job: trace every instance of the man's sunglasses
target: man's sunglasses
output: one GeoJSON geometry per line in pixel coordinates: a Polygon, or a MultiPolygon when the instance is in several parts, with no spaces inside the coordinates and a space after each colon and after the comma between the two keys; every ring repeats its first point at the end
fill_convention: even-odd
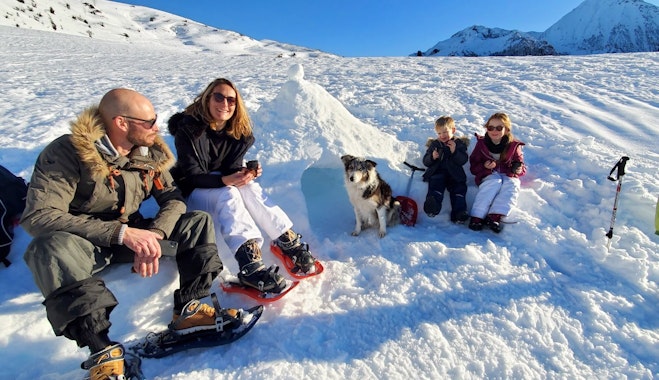
{"type": "Polygon", "coordinates": [[[235,106],[237,100],[236,97],[227,97],[220,93],[214,92],[212,94],[214,101],[218,103],[222,103],[226,100],[228,105],[231,106],[235,106]]]}
{"type": "Polygon", "coordinates": [[[143,126],[147,129],[152,129],[156,123],[157,121],[157,115],[152,119],[147,120],[129,116],[123,115],[119,115],[127,119],[134,120],[141,122],[143,126]]]}

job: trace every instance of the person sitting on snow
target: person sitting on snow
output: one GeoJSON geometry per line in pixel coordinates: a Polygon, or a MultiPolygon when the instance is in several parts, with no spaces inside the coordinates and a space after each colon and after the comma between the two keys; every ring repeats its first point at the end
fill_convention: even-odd
{"type": "Polygon", "coordinates": [[[262,175],[262,167],[258,164],[253,168],[243,167],[244,156],[255,140],[250,119],[240,93],[232,82],[222,77],[211,82],[183,112],[173,115],[168,122],[169,132],[174,136],[178,159],[172,173],[177,184],[187,197],[188,209],[208,211],[239,265],[238,278],[242,285],[255,288],[262,292],[279,293],[285,289],[285,280],[276,266],[266,268],[262,260],[261,246],[264,240],[259,226],[293,262],[298,270],[306,274],[315,270],[315,259],[310,252],[307,244],[301,241],[301,236],[292,230],[293,223],[282,209],[270,202],[260,185],[254,179],[262,175]]]}
{"type": "Polygon", "coordinates": [[[503,229],[502,218],[508,215],[516,204],[520,188],[520,177],[526,173],[522,148],[524,143],[514,139],[512,132],[512,125],[509,116],[504,113],[496,113],[490,116],[484,127],[487,131],[484,137],[476,134],[477,142],[469,158],[471,173],[475,175],[475,183],[479,187],[472,206],[469,228],[477,231],[482,229],[484,224],[497,234],[503,229]]]}
{"type": "Polygon", "coordinates": [[[469,143],[468,137],[454,138],[456,129],[454,119],[449,116],[442,116],[436,120],[434,128],[437,135],[436,139],[430,138],[426,144],[427,150],[423,157],[423,163],[427,168],[423,175],[423,180],[428,182],[428,190],[424,206],[424,212],[430,217],[436,216],[441,210],[445,189],[449,193],[451,205],[450,220],[455,223],[463,223],[469,219],[467,211],[466,197],[467,189],[466,176],[463,166],[468,160],[467,150],[469,143]]]}
{"type": "MultiPolygon", "coordinates": [[[[157,117],[151,102],[141,94],[127,89],[113,89],[104,95],[100,103],[85,110],[72,123],[71,134],[63,135],[49,144],[38,157],[30,183],[21,225],[33,238],[23,257],[45,299],[46,314],[55,334],[74,340],[81,347],[89,347],[92,355],[83,365],[93,380],[124,376],[124,347],[109,338],[110,314],[118,302],[102,280],[94,275],[111,263],[132,261],[134,272],[145,278],[158,274],[161,253],[160,239],[167,239],[178,242],[176,257],[180,278],[180,288],[174,292],[173,324],[179,333],[203,329],[216,329],[216,309],[210,305],[200,304],[196,299],[208,296],[213,279],[221,272],[223,265],[218,255],[212,218],[205,212],[187,212],[182,194],[174,185],[169,169],[174,163],[173,154],[158,134],[157,117]],[[139,211],[141,203],[152,195],[160,206],[157,215],[151,219],[143,218],[139,211]],[[182,321],[178,318],[189,304],[197,306],[196,312],[182,321]]],[[[222,309],[221,316],[235,318],[236,310],[222,309]]]]}

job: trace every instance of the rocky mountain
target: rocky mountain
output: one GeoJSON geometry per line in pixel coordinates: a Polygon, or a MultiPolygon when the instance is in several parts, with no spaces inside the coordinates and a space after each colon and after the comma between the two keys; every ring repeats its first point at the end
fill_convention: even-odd
{"type": "Polygon", "coordinates": [[[563,17],[544,32],[525,32],[480,26],[469,27],[438,43],[424,52],[420,51],[412,55],[425,56],[488,56],[553,55],[562,54],[567,55],[659,51],[659,7],[640,0],[586,0],[576,8],[563,17]]]}

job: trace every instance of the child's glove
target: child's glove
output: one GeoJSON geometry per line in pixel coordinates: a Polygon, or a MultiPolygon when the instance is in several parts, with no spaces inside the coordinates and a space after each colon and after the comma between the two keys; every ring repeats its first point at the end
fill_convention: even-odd
{"type": "Polygon", "coordinates": [[[514,174],[518,175],[521,174],[523,166],[523,163],[519,161],[513,161],[511,165],[511,170],[514,174]]]}

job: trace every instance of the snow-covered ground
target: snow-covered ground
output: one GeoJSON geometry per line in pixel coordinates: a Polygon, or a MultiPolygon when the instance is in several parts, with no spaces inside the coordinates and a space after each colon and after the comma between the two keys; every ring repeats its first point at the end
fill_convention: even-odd
{"type": "MultiPolygon", "coordinates": [[[[0,26],[0,163],[29,180],[36,156],[48,142],[69,130],[69,121],[113,87],[131,87],[147,95],[155,105],[166,141],[173,142],[164,127],[168,117],[188,104],[212,79],[222,76],[233,80],[242,92],[255,123],[257,142],[249,157],[260,159],[265,171],[259,181],[289,214],[326,269],[322,275],[305,281],[282,300],[268,305],[261,320],[247,336],[229,346],[193,350],[158,360],[143,360],[143,370],[150,379],[263,379],[618,378],[649,379],[659,376],[659,236],[654,235],[654,213],[659,191],[657,142],[659,138],[659,53],[529,58],[355,58],[225,54],[149,44],[104,41],[0,26]],[[483,133],[483,121],[496,110],[510,113],[516,136],[526,142],[525,154],[528,167],[518,205],[501,235],[449,223],[448,206],[432,220],[421,213],[416,227],[394,226],[382,240],[373,228],[351,237],[354,218],[343,184],[340,155],[363,155],[378,162],[379,173],[403,196],[410,176],[404,160],[420,166],[425,140],[433,134],[433,120],[444,113],[455,117],[460,136],[483,133]],[[623,155],[629,156],[610,250],[605,249],[617,184],[606,179],[613,164],[623,155]]],[[[53,335],[42,304],[42,298],[21,258],[30,238],[19,227],[10,258],[15,264],[0,271],[0,336],[2,379],[76,379],[85,374],[78,366],[89,354],[69,340],[53,335]]],[[[171,317],[171,294],[178,284],[175,263],[165,259],[157,276],[146,280],[130,274],[128,265],[114,267],[102,275],[121,303],[112,314],[111,337],[125,342],[166,326],[171,317]]],[[[225,307],[247,307],[256,303],[239,295],[226,295],[217,286],[213,287],[225,307]]],[[[416,173],[409,195],[422,204],[427,186],[416,173]]],[[[222,259],[233,273],[238,268],[230,253],[222,251],[222,259]]],[[[477,190],[469,176],[468,204],[477,190]]],[[[265,252],[266,263],[275,263],[271,254],[265,252]]]]}

